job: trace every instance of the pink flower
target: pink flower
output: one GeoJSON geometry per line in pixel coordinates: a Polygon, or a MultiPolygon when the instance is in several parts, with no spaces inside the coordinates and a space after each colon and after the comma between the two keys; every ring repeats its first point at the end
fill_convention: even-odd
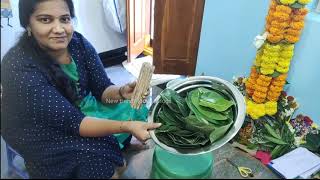
{"type": "Polygon", "coordinates": [[[305,116],[304,119],[305,123],[310,126],[314,123],[313,122],[308,116],[305,116]]]}
{"type": "Polygon", "coordinates": [[[269,164],[271,161],[271,154],[267,152],[261,151],[257,151],[256,156],[254,156],[258,159],[265,165],[269,164]]]}
{"type": "Polygon", "coordinates": [[[294,97],[292,96],[288,96],[287,98],[288,102],[290,102],[294,101],[294,97]]]}

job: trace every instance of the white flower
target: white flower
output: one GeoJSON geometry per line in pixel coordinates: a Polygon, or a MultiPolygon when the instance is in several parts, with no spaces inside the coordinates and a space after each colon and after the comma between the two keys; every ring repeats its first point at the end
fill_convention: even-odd
{"type": "Polygon", "coordinates": [[[291,116],[293,114],[294,110],[295,109],[289,109],[288,111],[286,108],[284,114],[285,112],[285,116],[291,116]]]}
{"type": "Polygon", "coordinates": [[[254,43],[253,43],[256,48],[259,49],[261,48],[265,41],[267,37],[268,33],[269,32],[266,32],[262,35],[257,35],[254,40],[254,43]]]}
{"type": "Polygon", "coordinates": [[[303,136],[299,136],[301,137],[294,137],[295,141],[294,143],[297,147],[298,146],[301,144],[305,143],[303,139],[303,136]]]}

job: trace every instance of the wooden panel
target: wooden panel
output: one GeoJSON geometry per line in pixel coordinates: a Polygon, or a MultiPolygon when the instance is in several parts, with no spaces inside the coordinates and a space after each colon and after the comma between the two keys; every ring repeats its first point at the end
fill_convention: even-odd
{"type": "Polygon", "coordinates": [[[204,4],[204,0],[155,0],[155,23],[154,52],[154,61],[156,68],[155,73],[190,75],[194,75],[198,50],[201,28],[204,4]]]}
{"type": "Polygon", "coordinates": [[[148,32],[146,28],[151,26],[150,25],[150,0],[127,0],[127,19],[128,47],[128,60],[130,63],[130,60],[135,58],[143,52],[145,41],[145,37],[147,33],[148,32]]]}

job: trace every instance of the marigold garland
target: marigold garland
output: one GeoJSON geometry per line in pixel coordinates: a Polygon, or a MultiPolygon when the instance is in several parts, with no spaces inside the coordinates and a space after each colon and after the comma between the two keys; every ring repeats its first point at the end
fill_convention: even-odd
{"type": "Polygon", "coordinates": [[[257,54],[255,61],[255,66],[259,68],[260,68],[260,73],[264,75],[271,75],[276,71],[282,73],[287,73],[289,70],[291,60],[293,56],[294,46],[295,45],[289,44],[284,44],[274,45],[267,43],[265,43],[265,44],[257,54]]]}
{"type": "Polygon", "coordinates": [[[246,99],[247,113],[248,114],[250,115],[252,119],[257,119],[261,117],[266,115],[270,115],[271,116],[276,114],[277,112],[277,102],[275,101],[271,101],[267,102],[264,104],[259,104],[249,99],[246,99]]]}
{"type": "Polygon", "coordinates": [[[308,12],[307,8],[295,9],[288,6],[286,5],[291,4],[292,4],[296,2],[295,0],[284,0],[280,2],[283,4],[279,4],[274,0],[273,0],[271,4],[270,9],[266,18],[267,22],[266,23],[266,31],[269,32],[268,36],[267,38],[269,42],[273,43],[277,43],[281,41],[285,41],[291,43],[295,43],[299,41],[299,37],[301,33],[301,31],[304,27],[304,20],[305,16],[308,12]]]}
{"type": "Polygon", "coordinates": [[[272,0],[270,6],[266,20],[266,25],[265,29],[268,33],[267,40],[264,44],[258,51],[254,62],[254,66],[251,67],[251,72],[249,78],[245,80],[246,94],[247,114],[253,119],[258,119],[263,116],[268,115],[275,115],[277,112],[277,104],[280,96],[286,83],[287,74],[289,70],[292,59],[294,55],[294,45],[300,38],[301,32],[304,27],[304,19],[309,10],[301,6],[303,6],[310,2],[310,0],[272,0]]]}
{"type": "Polygon", "coordinates": [[[303,5],[305,5],[309,3],[310,2],[312,1],[310,0],[280,0],[279,2],[285,5],[291,5],[295,3],[299,3],[303,5]]]}

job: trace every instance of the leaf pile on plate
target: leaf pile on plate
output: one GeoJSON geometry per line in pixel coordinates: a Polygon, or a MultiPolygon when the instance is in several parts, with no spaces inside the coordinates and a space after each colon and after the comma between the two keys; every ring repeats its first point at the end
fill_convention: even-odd
{"type": "Polygon", "coordinates": [[[215,142],[224,136],[232,125],[234,121],[235,102],[224,94],[218,90],[213,90],[201,87],[193,90],[187,93],[186,97],[183,97],[173,90],[167,89],[161,92],[160,96],[161,96],[160,100],[161,106],[158,112],[155,116],[155,122],[163,123],[161,127],[155,130],[155,134],[160,141],[168,146],[176,148],[199,148],[215,142]]]}

